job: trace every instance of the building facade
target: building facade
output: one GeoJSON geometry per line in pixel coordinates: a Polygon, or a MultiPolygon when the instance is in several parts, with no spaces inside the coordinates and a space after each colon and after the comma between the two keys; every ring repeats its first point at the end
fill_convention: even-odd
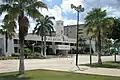
{"type": "MultiPolygon", "coordinates": [[[[71,38],[76,39],[77,37],[76,38],[77,32],[77,25],[66,25],[68,26],[64,26],[64,35],[65,35],[69,38],[71,38]]],[[[79,37],[85,37],[86,38],[87,37],[84,30],[86,30],[84,28],[84,24],[80,24],[79,27],[79,37]]]]}
{"type": "MultiPolygon", "coordinates": [[[[69,51],[74,49],[75,51],[76,49],[76,33],[77,33],[76,29],[76,25],[73,25],[63,26],[64,22],[60,20],[55,22],[57,23],[54,25],[56,30],[56,35],[52,36],[46,36],[46,45],[53,49],[53,51],[56,55],[59,52],[66,53],[70,52],[69,51]]],[[[5,37],[4,35],[0,35],[0,56],[11,56],[12,53],[19,53],[19,38],[17,33],[14,38],[13,36],[13,39],[9,40],[8,38],[8,44],[6,47],[6,42],[5,37]],[[7,53],[6,51],[7,48],[7,53]]],[[[41,36],[34,35],[32,34],[28,34],[25,38],[24,44],[26,45],[27,44],[32,44],[30,45],[34,44],[33,48],[34,47],[38,47],[40,50],[41,46],[41,36]]],[[[86,32],[85,34],[84,24],[81,24],[79,27],[79,38],[85,39],[85,44],[89,45],[89,39],[87,37],[86,32]]],[[[95,42],[96,41],[92,40],[92,47],[95,52],[95,42]]],[[[79,50],[81,49],[83,45],[81,44],[83,43],[79,43],[79,50]]]]}
{"type": "MultiPolygon", "coordinates": [[[[77,34],[77,25],[66,25],[68,26],[64,26],[64,35],[68,37],[69,38],[76,39],[77,37],[76,38],[77,34]]],[[[89,38],[86,33],[86,31],[84,27],[84,24],[80,24],[78,28],[79,30],[78,29],[79,36],[78,34],[79,38],[79,39],[83,39],[85,41],[86,47],[89,47],[89,38]]],[[[93,51],[96,52],[95,44],[95,40],[91,40],[92,46],[93,51]]],[[[81,44],[80,42],[83,42],[81,41],[78,42],[81,44]]]]}
{"type": "MultiPolygon", "coordinates": [[[[60,36],[56,36],[52,37],[48,36],[46,38],[46,45],[51,47],[56,55],[56,52],[61,51],[66,51],[67,53],[72,49],[74,48],[75,49],[76,40],[74,39],[67,38],[66,36],[62,35],[60,36]]],[[[8,49],[6,54],[5,36],[4,35],[0,35],[0,55],[3,56],[11,56],[12,53],[18,53],[19,51],[19,38],[17,34],[16,34],[14,38],[10,40],[8,40],[8,49]]],[[[41,48],[41,36],[34,35],[30,34],[28,34],[25,38],[24,44],[28,44],[26,43],[32,44],[36,44],[33,46],[36,46],[40,48],[41,48]]]]}

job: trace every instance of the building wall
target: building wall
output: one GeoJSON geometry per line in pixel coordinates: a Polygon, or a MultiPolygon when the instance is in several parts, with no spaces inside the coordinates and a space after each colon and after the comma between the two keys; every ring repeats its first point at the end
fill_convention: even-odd
{"type": "Polygon", "coordinates": [[[4,54],[4,38],[0,38],[0,56],[3,56],[4,54]]]}
{"type": "MultiPolygon", "coordinates": [[[[64,26],[64,35],[65,35],[69,38],[71,38],[76,39],[77,31],[77,25],[66,25],[68,26],[64,26]]],[[[79,37],[86,37],[86,35],[84,31],[85,29],[84,28],[84,24],[80,24],[79,27],[79,37]]]]}
{"type": "Polygon", "coordinates": [[[58,21],[56,21],[55,27],[56,31],[56,35],[59,35],[64,34],[64,25],[63,27],[64,23],[64,22],[60,20],[58,21]]]}
{"type": "MultiPolygon", "coordinates": [[[[48,44],[53,48],[54,52],[55,54],[56,52],[56,50],[68,50],[68,46],[69,47],[72,47],[69,45],[73,44],[71,45],[75,45],[76,41],[76,39],[71,39],[63,35],[58,35],[60,36],[54,36],[56,37],[51,36],[53,37],[48,36],[46,37],[46,41],[47,43],[51,43],[52,44],[48,44]],[[62,47],[64,48],[61,48],[62,47]]],[[[0,54],[4,54],[6,56],[11,56],[12,53],[19,52],[19,39],[17,33],[14,38],[12,40],[8,40],[8,53],[5,52],[6,49],[5,44],[5,37],[0,36],[0,42],[1,42],[0,46],[2,49],[2,53],[0,54]]],[[[34,35],[30,34],[28,34],[25,38],[25,42],[29,42],[29,44],[37,43],[41,42],[41,36],[34,35]]],[[[39,43],[39,48],[41,46],[39,43]]],[[[73,47],[75,47],[75,46],[71,46],[73,47]]],[[[69,48],[70,51],[71,48],[69,48]]]]}
{"type": "MultiPolygon", "coordinates": [[[[76,39],[77,37],[76,38],[77,34],[77,25],[66,25],[68,26],[64,26],[64,35],[65,35],[69,38],[71,38],[76,39]]],[[[79,32],[78,30],[79,35],[79,39],[80,38],[87,40],[85,42],[88,46],[89,44],[89,40],[84,27],[84,24],[80,24],[79,27],[79,32]]],[[[91,42],[93,50],[95,51],[93,52],[97,51],[95,49],[95,40],[92,40],[91,42]]]]}

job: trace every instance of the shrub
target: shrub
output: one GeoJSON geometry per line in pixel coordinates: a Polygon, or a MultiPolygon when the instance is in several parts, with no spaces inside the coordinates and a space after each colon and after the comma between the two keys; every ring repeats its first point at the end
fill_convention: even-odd
{"type": "Polygon", "coordinates": [[[20,53],[14,53],[10,56],[15,57],[19,57],[20,55],[20,53]]]}
{"type": "Polygon", "coordinates": [[[24,54],[25,58],[29,58],[27,57],[32,55],[32,51],[28,48],[24,48],[24,54]]]}

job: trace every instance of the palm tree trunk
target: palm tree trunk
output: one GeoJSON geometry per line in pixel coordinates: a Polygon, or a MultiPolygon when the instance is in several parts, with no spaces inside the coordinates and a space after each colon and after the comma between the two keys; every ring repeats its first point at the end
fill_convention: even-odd
{"type": "Polygon", "coordinates": [[[20,41],[20,61],[19,70],[19,74],[24,74],[24,40],[22,41],[20,41]]]}
{"type": "Polygon", "coordinates": [[[99,30],[98,41],[98,63],[101,64],[102,64],[101,55],[101,37],[100,32],[99,30]]]}
{"type": "Polygon", "coordinates": [[[44,36],[44,57],[46,57],[46,36],[44,36]]]}
{"type": "Polygon", "coordinates": [[[43,40],[43,36],[41,36],[41,56],[43,56],[44,52],[43,40]]]}
{"type": "Polygon", "coordinates": [[[6,46],[6,54],[7,56],[8,46],[8,37],[7,30],[5,34],[6,46]]]}
{"type": "Polygon", "coordinates": [[[92,58],[91,47],[91,37],[90,39],[90,67],[92,64],[92,58]]]}

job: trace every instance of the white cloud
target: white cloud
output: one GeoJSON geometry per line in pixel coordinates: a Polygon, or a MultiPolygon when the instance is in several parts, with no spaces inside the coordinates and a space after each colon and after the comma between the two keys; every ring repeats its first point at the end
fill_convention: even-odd
{"type": "Polygon", "coordinates": [[[62,11],[60,7],[56,5],[51,9],[50,7],[48,10],[44,9],[41,10],[41,12],[45,17],[45,15],[54,16],[55,18],[55,20],[62,20],[63,19],[62,15],[62,11]]]}
{"type": "MultiPolygon", "coordinates": [[[[69,16],[64,17],[62,16],[62,12],[64,12],[63,9],[56,5],[52,8],[47,9],[49,10],[44,9],[40,10],[43,15],[46,16],[44,15],[54,16],[56,21],[59,20],[63,20],[64,21],[64,25],[72,25],[77,23],[76,20],[72,19],[68,19],[69,16]]],[[[84,22],[79,22],[82,23],[84,22]]],[[[67,14],[66,13],[66,15],[67,15],[67,14]]]]}
{"type": "Polygon", "coordinates": [[[62,0],[62,4],[61,5],[62,11],[66,13],[71,11],[74,12],[76,12],[71,9],[71,4],[73,4],[77,6],[79,5],[83,5],[83,0],[62,0]]]}

